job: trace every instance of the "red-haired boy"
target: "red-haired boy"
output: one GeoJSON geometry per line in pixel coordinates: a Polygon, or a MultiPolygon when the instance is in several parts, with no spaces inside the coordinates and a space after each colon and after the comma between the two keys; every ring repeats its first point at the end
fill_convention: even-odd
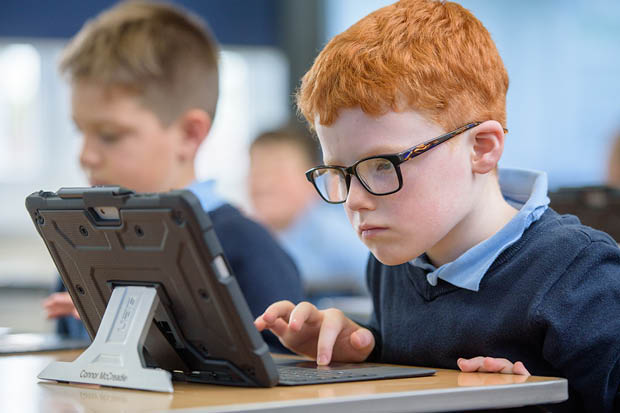
{"type": "Polygon", "coordinates": [[[581,225],[575,216],[560,216],[548,207],[546,175],[541,172],[497,169],[505,140],[507,74],[490,34],[472,14],[456,3],[421,0],[403,0],[370,14],[328,43],[302,81],[297,106],[318,134],[325,164],[312,169],[306,175],[327,202],[342,203],[353,227],[371,252],[366,279],[374,301],[374,314],[369,326],[361,327],[336,310],[319,311],[309,303],[277,302],[255,321],[259,329],[271,329],[290,350],[316,358],[318,363],[371,360],[477,371],[562,376],[569,379],[569,401],[548,409],[612,412],[620,380],[620,249],[609,235],[581,225]]]}

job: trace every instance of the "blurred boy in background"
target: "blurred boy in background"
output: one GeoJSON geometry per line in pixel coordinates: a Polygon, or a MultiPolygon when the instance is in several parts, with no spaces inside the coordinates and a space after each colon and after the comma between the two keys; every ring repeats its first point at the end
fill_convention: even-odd
{"type": "MultiPolygon", "coordinates": [[[[60,65],[61,72],[69,76],[72,94],[71,102],[73,119],[83,138],[80,163],[92,185],[118,185],[140,192],[160,192],[184,188],[191,190],[200,200],[203,207],[209,214],[228,260],[253,314],[258,315],[273,301],[279,299],[302,300],[303,288],[295,264],[263,227],[245,217],[215,192],[215,181],[197,182],[194,164],[197,150],[208,134],[214,119],[218,97],[218,48],[205,23],[186,11],[166,4],[142,1],[122,2],[86,23],[65,49],[60,65]]],[[[44,304],[48,316],[54,318],[77,315],[68,293],[60,292],[49,297],[44,304]]],[[[60,331],[74,336],[86,334],[75,318],[64,318],[59,325],[60,331]]],[[[280,344],[271,335],[267,340],[277,348],[280,344]]]]}
{"type": "Polygon", "coordinates": [[[261,133],[250,146],[250,167],[249,180],[250,196],[256,219],[271,229],[297,264],[308,294],[315,297],[344,294],[365,294],[365,270],[369,252],[359,240],[348,222],[341,207],[323,203],[303,174],[319,161],[319,143],[300,128],[290,125],[280,129],[261,133]]]}

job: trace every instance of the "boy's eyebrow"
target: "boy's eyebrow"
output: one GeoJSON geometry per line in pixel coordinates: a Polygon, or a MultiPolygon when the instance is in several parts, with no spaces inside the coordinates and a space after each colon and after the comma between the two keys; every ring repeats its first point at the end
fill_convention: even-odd
{"type": "Polygon", "coordinates": [[[342,166],[347,166],[351,165],[361,159],[362,159],[374,156],[386,155],[399,153],[408,149],[409,148],[416,146],[416,143],[409,143],[405,146],[387,145],[383,145],[360,153],[355,157],[353,161],[345,165],[344,163],[340,162],[335,162],[324,158],[323,161],[325,165],[342,166]]]}
{"type": "MultiPolygon", "coordinates": [[[[97,119],[86,122],[91,128],[98,129],[111,128],[118,129],[124,132],[134,130],[135,128],[134,126],[127,124],[120,123],[113,120],[106,120],[97,119]]],[[[72,116],[72,120],[78,129],[80,129],[83,127],[75,116],[72,116]]]]}

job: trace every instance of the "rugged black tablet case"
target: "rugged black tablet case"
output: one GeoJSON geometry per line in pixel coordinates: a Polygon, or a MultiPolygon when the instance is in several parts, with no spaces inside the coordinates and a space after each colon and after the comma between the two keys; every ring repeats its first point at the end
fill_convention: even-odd
{"type": "Polygon", "coordinates": [[[91,337],[96,333],[115,285],[144,285],[156,287],[161,302],[156,313],[145,344],[144,356],[149,365],[164,368],[173,372],[174,379],[246,386],[274,386],[278,380],[278,373],[267,346],[253,324],[253,317],[225,258],[209,217],[203,210],[198,199],[189,190],[155,194],[136,194],[122,187],[62,188],[56,193],[40,191],[27,197],[26,206],[53,259],[91,337]],[[110,219],[101,213],[111,210],[118,209],[119,219],[110,219]]]}

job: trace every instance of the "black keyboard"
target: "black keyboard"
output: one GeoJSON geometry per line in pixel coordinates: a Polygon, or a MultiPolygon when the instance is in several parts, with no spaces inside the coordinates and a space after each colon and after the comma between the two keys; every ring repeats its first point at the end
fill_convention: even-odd
{"type": "Polygon", "coordinates": [[[276,363],[279,375],[279,385],[296,385],[315,384],[357,381],[424,376],[433,375],[435,370],[419,368],[391,366],[368,363],[333,363],[328,366],[317,366],[314,361],[305,361],[286,359],[276,359],[276,363]]]}
{"type": "Polygon", "coordinates": [[[304,368],[288,367],[281,366],[278,369],[280,380],[280,384],[287,383],[311,384],[352,381],[357,380],[369,380],[378,376],[375,374],[352,374],[352,370],[325,370],[304,368]]]}

